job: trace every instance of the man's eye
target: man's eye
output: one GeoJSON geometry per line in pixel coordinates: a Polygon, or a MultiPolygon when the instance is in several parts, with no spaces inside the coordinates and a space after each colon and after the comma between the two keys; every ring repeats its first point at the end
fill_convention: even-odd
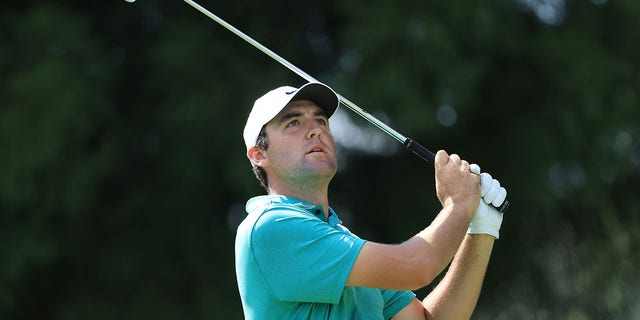
{"type": "Polygon", "coordinates": [[[294,120],[290,121],[287,125],[287,127],[290,127],[295,126],[299,124],[299,121],[297,120],[294,120]]]}
{"type": "Polygon", "coordinates": [[[322,119],[317,119],[317,123],[323,126],[326,126],[327,122],[326,120],[321,118],[322,119]]]}

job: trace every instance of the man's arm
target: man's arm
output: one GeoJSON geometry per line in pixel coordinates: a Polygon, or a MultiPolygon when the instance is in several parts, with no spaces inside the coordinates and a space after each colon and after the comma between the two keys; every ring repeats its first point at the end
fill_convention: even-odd
{"type": "Polygon", "coordinates": [[[475,308],[481,289],[494,243],[495,239],[492,235],[481,234],[475,235],[467,235],[451,265],[448,272],[436,287],[423,301],[424,308],[428,319],[469,319],[475,308]]]}
{"type": "Polygon", "coordinates": [[[347,286],[359,286],[398,290],[414,290],[428,285],[451,261],[465,234],[470,219],[463,211],[448,207],[442,210],[431,225],[410,239],[398,245],[381,244],[369,241],[365,242],[354,264],[346,283],[347,286]]]}
{"type": "MultiPolygon", "coordinates": [[[[347,285],[374,287],[389,289],[415,289],[430,283],[446,266],[452,257],[454,258],[448,272],[432,292],[421,302],[415,299],[395,316],[394,319],[468,319],[472,314],[478,299],[495,239],[499,237],[499,230],[502,220],[502,214],[488,205],[501,192],[502,202],[507,194],[504,188],[499,187],[499,182],[494,179],[482,183],[481,195],[483,199],[477,202],[474,188],[465,181],[459,181],[465,175],[457,170],[461,168],[468,170],[468,165],[454,154],[450,157],[441,150],[436,156],[436,189],[443,208],[431,225],[409,240],[399,245],[385,245],[368,242],[362,248],[347,280],[347,285]],[[473,203],[475,209],[471,223],[465,236],[464,226],[469,224],[470,220],[467,215],[469,206],[473,203]],[[444,164],[452,165],[455,170],[445,168],[444,164]],[[472,190],[470,195],[459,188],[472,190]],[[454,186],[448,185],[453,182],[454,186]],[[457,180],[459,185],[455,186],[457,180]]],[[[474,173],[480,174],[479,166],[474,173]]]]}
{"type": "Polygon", "coordinates": [[[449,269],[444,277],[432,292],[427,295],[422,302],[416,299],[408,305],[391,319],[397,320],[424,319],[469,319],[475,308],[481,289],[495,239],[493,236],[482,234],[466,235],[449,269]]]}
{"type": "Polygon", "coordinates": [[[434,166],[436,173],[436,191],[443,208],[434,220],[429,226],[412,238],[398,245],[390,245],[368,242],[364,244],[354,264],[345,285],[352,286],[374,287],[386,289],[405,290],[417,289],[430,283],[449,263],[458,249],[465,235],[467,229],[480,200],[479,180],[478,176],[469,172],[469,163],[460,159],[456,154],[450,156],[441,149],[436,155],[434,166]]]}

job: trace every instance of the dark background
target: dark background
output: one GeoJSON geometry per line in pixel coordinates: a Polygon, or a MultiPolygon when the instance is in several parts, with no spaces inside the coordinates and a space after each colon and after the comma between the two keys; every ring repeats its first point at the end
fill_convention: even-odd
{"type": "MultiPolygon", "coordinates": [[[[139,0],[132,4],[121,1],[41,1],[2,2],[0,13],[0,319],[241,319],[241,306],[235,282],[233,241],[246,199],[263,193],[250,171],[241,135],[246,117],[254,100],[269,89],[286,84],[299,86],[305,81],[181,1],[139,0]]],[[[512,204],[504,219],[474,319],[640,319],[640,249],[640,115],[638,97],[640,86],[640,1],[566,1],[524,0],[451,3],[447,1],[333,1],[315,2],[203,1],[199,3],[405,134],[434,150],[446,149],[480,165],[507,186],[512,204]]],[[[340,148],[341,168],[331,187],[331,203],[352,231],[371,241],[399,243],[428,225],[438,210],[432,167],[344,109],[335,117],[353,121],[353,126],[332,123],[340,148]]],[[[423,297],[431,287],[416,292],[423,297]]]]}

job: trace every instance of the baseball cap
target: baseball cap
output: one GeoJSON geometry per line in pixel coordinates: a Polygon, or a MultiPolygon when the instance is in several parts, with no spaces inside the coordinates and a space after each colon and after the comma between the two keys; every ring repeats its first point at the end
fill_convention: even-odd
{"type": "Polygon", "coordinates": [[[243,134],[244,139],[247,150],[254,146],[256,142],[262,127],[270,121],[283,110],[288,103],[295,100],[308,100],[319,106],[327,115],[327,117],[331,117],[339,105],[339,100],[337,95],[331,88],[324,84],[317,82],[311,82],[297,88],[289,86],[284,86],[271,90],[256,100],[250,113],[247,119],[243,134]]]}

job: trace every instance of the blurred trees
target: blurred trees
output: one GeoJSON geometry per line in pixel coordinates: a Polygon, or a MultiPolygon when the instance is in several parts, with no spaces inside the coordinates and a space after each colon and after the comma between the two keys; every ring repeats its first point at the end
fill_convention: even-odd
{"type": "MultiPolygon", "coordinates": [[[[5,3],[0,14],[0,305],[1,319],[195,319],[242,318],[233,269],[233,237],[247,198],[261,193],[246,161],[240,132],[253,100],[263,92],[281,84],[299,85],[304,81],[180,1],[164,2],[141,0],[135,3],[5,3]]],[[[589,1],[548,3],[522,0],[454,6],[446,2],[396,1],[330,1],[319,5],[236,2],[221,4],[204,0],[201,4],[425,146],[459,153],[499,178],[508,188],[512,206],[507,214],[476,314],[477,319],[629,319],[640,315],[638,268],[640,135],[638,101],[640,44],[634,41],[640,19],[640,5],[632,1],[589,1]]],[[[408,152],[373,155],[342,149],[342,168],[332,187],[332,204],[354,232],[378,242],[400,242],[428,224],[438,207],[433,188],[432,168],[408,152]]]]}

